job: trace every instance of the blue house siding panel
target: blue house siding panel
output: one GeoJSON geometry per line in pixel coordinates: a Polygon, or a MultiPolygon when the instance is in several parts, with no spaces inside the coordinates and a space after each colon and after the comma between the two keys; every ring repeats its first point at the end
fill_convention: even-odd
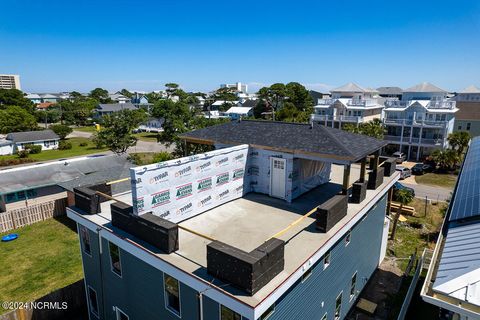
{"type": "Polygon", "coordinates": [[[336,297],[343,291],[342,299],[341,320],[346,315],[358,296],[358,293],[350,301],[350,285],[353,274],[357,271],[357,280],[356,291],[361,291],[372,274],[378,266],[386,206],[386,196],[384,196],[370,211],[364,220],[360,221],[352,230],[350,243],[345,247],[345,236],[331,249],[331,264],[324,270],[323,259],[313,266],[312,274],[303,282],[300,280],[277,301],[274,312],[269,319],[273,320],[302,319],[308,320],[319,319],[327,312],[327,319],[334,319],[336,297]]]}
{"type": "MultiPolygon", "coordinates": [[[[81,233],[79,231],[80,244],[81,251],[83,264],[84,276],[84,281],[87,289],[86,293],[87,295],[86,300],[88,304],[88,285],[96,292],[97,296],[97,302],[99,310],[99,317],[103,312],[101,298],[103,295],[102,284],[100,271],[100,252],[99,247],[98,234],[92,231],[85,227],[90,237],[90,255],[85,253],[85,249],[84,244],[81,237],[81,233]]],[[[98,319],[98,317],[93,314],[90,314],[90,319],[98,319]]],[[[79,230],[84,227],[77,223],[79,230]]]]}
{"type": "MultiPolygon", "coordinates": [[[[132,319],[156,319],[169,320],[180,319],[176,315],[166,309],[163,280],[163,273],[128,253],[120,249],[122,272],[122,278],[111,271],[110,260],[107,240],[102,239],[103,252],[102,257],[102,270],[104,278],[104,290],[109,293],[104,297],[105,309],[107,310],[106,319],[115,319],[115,313],[112,307],[118,307],[132,319]]],[[[197,292],[186,286],[180,282],[180,294],[181,312],[182,319],[190,319],[194,320],[198,318],[198,305],[197,292]]]]}

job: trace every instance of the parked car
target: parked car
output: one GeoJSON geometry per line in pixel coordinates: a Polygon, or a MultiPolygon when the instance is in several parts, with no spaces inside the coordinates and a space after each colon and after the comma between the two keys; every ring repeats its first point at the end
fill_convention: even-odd
{"type": "Polygon", "coordinates": [[[425,173],[431,172],[433,171],[433,167],[431,165],[422,163],[418,163],[413,166],[411,170],[412,174],[417,175],[422,175],[425,173]]]}
{"type": "Polygon", "coordinates": [[[402,164],[400,163],[403,163],[406,159],[406,155],[404,153],[400,152],[394,152],[392,156],[392,157],[396,159],[396,163],[402,164]]]}
{"type": "Polygon", "coordinates": [[[415,197],[415,193],[414,189],[406,186],[398,182],[396,182],[393,186],[393,200],[396,201],[396,194],[398,190],[405,190],[409,191],[412,195],[414,197],[415,197]]]}
{"type": "Polygon", "coordinates": [[[400,179],[402,180],[406,178],[411,176],[411,171],[410,169],[403,166],[399,166],[397,165],[395,170],[400,172],[400,179]]]}

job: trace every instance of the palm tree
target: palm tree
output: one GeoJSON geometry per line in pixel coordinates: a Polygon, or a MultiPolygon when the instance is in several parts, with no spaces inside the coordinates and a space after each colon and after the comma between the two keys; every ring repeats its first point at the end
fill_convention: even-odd
{"type": "Polygon", "coordinates": [[[413,195],[410,191],[405,189],[401,189],[396,192],[396,198],[399,203],[400,201],[400,207],[397,211],[394,216],[392,230],[390,237],[391,240],[394,240],[397,226],[400,215],[402,213],[404,205],[408,205],[413,199],[413,195]]]}
{"type": "Polygon", "coordinates": [[[447,139],[452,149],[457,150],[459,154],[463,154],[463,153],[466,149],[468,146],[471,137],[469,133],[465,131],[460,131],[456,132],[450,133],[447,139]]]}

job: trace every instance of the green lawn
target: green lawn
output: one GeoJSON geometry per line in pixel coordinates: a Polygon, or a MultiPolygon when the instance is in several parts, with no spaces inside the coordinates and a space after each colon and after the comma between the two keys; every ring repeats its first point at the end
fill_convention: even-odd
{"type": "Polygon", "coordinates": [[[157,142],[157,133],[145,132],[140,132],[142,133],[137,133],[133,135],[138,138],[140,140],[150,142],[157,142]]]}
{"type": "MultiPolygon", "coordinates": [[[[0,301],[18,301],[27,302],[41,297],[51,292],[80,280],[83,276],[82,265],[78,237],[76,231],[75,223],[65,216],[55,219],[51,219],[11,231],[19,234],[19,238],[11,242],[0,242],[0,259],[1,263],[0,274],[0,301]]],[[[0,315],[6,311],[0,307],[0,315]]]]}
{"type": "MultiPolygon", "coordinates": [[[[93,144],[90,139],[77,137],[78,138],[70,138],[66,140],[72,144],[72,149],[66,150],[49,150],[43,151],[38,154],[33,154],[29,155],[29,158],[38,161],[43,161],[50,160],[59,159],[78,156],[90,154],[103,152],[109,150],[106,148],[97,149],[93,144]],[[80,146],[81,143],[87,143],[87,146],[80,146]]],[[[0,156],[0,160],[5,159],[5,160],[18,158],[18,155],[8,155],[6,156],[0,156]]]]}
{"type": "Polygon", "coordinates": [[[430,173],[426,173],[426,174],[418,176],[414,176],[417,183],[422,184],[447,188],[453,189],[455,185],[457,177],[457,175],[449,174],[430,173]]]}
{"type": "Polygon", "coordinates": [[[79,127],[73,127],[71,128],[75,131],[87,132],[90,133],[94,133],[96,130],[95,126],[91,125],[93,126],[79,127]]]}
{"type": "Polygon", "coordinates": [[[433,203],[427,204],[427,214],[425,218],[425,202],[421,199],[415,199],[408,205],[415,208],[415,216],[404,215],[408,221],[398,223],[395,240],[389,240],[389,254],[403,260],[398,260],[398,264],[401,269],[405,270],[408,262],[407,258],[417,249],[417,254],[420,255],[425,247],[433,249],[435,245],[437,236],[443,220],[445,211],[447,204],[444,202],[433,203]]]}

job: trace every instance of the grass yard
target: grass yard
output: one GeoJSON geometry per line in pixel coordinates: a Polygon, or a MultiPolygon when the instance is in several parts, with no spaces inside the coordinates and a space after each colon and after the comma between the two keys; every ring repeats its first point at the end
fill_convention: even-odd
{"type": "Polygon", "coordinates": [[[420,184],[443,187],[446,188],[453,189],[455,185],[457,177],[457,175],[449,174],[430,173],[426,173],[426,174],[418,176],[415,176],[415,181],[420,184]]]}
{"type": "Polygon", "coordinates": [[[96,130],[95,126],[91,125],[93,126],[79,127],[73,127],[71,128],[75,131],[78,131],[92,133],[96,132],[96,130]]]}
{"type": "MultiPolygon", "coordinates": [[[[27,158],[37,161],[42,161],[58,159],[79,156],[103,152],[108,150],[108,148],[97,149],[91,141],[91,140],[87,138],[76,137],[74,138],[65,139],[72,144],[72,148],[67,150],[49,150],[43,151],[37,154],[32,154],[27,158]],[[83,143],[87,143],[87,146],[79,146],[83,143]]],[[[4,160],[15,159],[19,157],[16,155],[7,155],[5,156],[0,156],[0,160],[4,160]]]]}
{"type": "MultiPolygon", "coordinates": [[[[80,280],[83,276],[81,257],[75,223],[65,216],[55,219],[51,219],[8,232],[9,233],[19,233],[19,238],[11,242],[0,242],[0,259],[1,263],[0,274],[0,301],[18,301],[27,302],[41,297],[51,292],[80,280]]],[[[0,307],[0,315],[6,311],[0,307]]]]}
{"type": "Polygon", "coordinates": [[[157,133],[147,132],[140,132],[142,133],[137,133],[133,135],[140,140],[148,142],[157,142],[157,133]]]}
{"type": "Polygon", "coordinates": [[[444,202],[431,203],[427,204],[427,215],[425,218],[425,201],[421,199],[415,199],[408,205],[415,208],[415,216],[403,215],[407,218],[407,222],[398,222],[395,240],[389,240],[388,254],[400,259],[397,265],[403,270],[405,270],[408,262],[408,258],[417,248],[417,254],[421,254],[424,248],[428,248],[433,249],[443,220],[447,204],[444,202]]]}

